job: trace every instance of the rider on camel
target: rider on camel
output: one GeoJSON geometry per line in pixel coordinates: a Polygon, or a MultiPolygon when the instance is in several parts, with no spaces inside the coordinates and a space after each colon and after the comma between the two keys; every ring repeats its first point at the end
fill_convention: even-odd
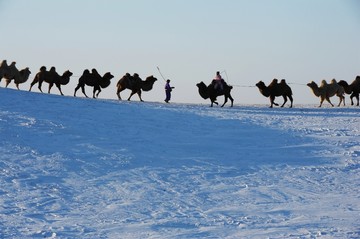
{"type": "Polygon", "coordinates": [[[216,74],[215,78],[213,79],[214,85],[214,89],[216,90],[223,91],[223,83],[224,81],[222,77],[221,76],[219,71],[217,71],[216,74]]]}

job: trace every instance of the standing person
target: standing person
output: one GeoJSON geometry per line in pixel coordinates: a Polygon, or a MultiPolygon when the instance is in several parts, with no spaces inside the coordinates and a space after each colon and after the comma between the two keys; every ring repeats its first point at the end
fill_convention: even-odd
{"type": "Polygon", "coordinates": [[[220,89],[222,92],[223,88],[223,80],[221,76],[219,70],[218,72],[217,70],[216,75],[214,79],[215,84],[214,89],[217,89],[215,90],[220,89]]]}
{"type": "Polygon", "coordinates": [[[169,102],[171,98],[171,93],[172,89],[176,88],[175,87],[171,87],[170,85],[170,81],[171,80],[167,79],[165,86],[166,99],[165,100],[166,103],[170,103],[169,102]]]}

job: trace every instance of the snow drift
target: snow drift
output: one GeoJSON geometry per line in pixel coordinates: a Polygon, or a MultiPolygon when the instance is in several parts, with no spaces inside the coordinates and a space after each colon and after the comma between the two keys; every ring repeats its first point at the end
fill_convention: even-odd
{"type": "Polygon", "coordinates": [[[278,108],[270,109],[265,106],[236,106],[232,108],[210,108],[206,105],[163,104],[77,98],[26,92],[0,88],[0,185],[0,238],[7,238],[319,238],[360,238],[360,155],[359,108],[316,108],[312,106],[296,106],[292,109],[278,108]]]}

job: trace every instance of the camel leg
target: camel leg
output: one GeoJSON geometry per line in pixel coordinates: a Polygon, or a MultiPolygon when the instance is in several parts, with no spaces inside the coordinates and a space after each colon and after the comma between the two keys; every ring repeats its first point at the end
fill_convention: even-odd
{"type": "Polygon", "coordinates": [[[76,93],[77,91],[80,87],[78,84],[74,91],[74,97],[76,97],[76,93]]]}
{"type": "Polygon", "coordinates": [[[83,85],[81,86],[82,92],[86,97],[87,99],[88,97],[85,92],[85,85],[83,85]]]}
{"type": "Polygon", "coordinates": [[[138,93],[139,98],[141,102],[145,102],[141,99],[141,90],[139,90],[138,93]]]}
{"type": "MultiPolygon", "coordinates": [[[[61,84],[57,83],[56,85],[59,90],[60,94],[63,96],[64,95],[61,89],[61,84]]],[[[49,92],[50,94],[50,89],[49,92]]]]}
{"type": "Polygon", "coordinates": [[[42,85],[42,81],[39,81],[38,87],[41,92],[42,92],[42,88],[41,90],[42,85]]]}
{"type": "Polygon", "coordinates": [[[98,90],[100,94],[100,90],[101,91],[99,86],[94,86],[93,91],[93,98],[96,98],[96,93],[98,90]]]}
{"type": "Polygon", "coordinates": [[[136,91],[132,91],[128,99],[126,100],[130,101],[131,97],[136,93],[138,93],[136,91]]]}
{"type": "Polygon", "coordinates": [[[5,88],[7,88],[11,81],[12,80],[6,79],[6,83],[5,88]]]}
{"type": "Polygon", "coordinates": [[[141,97],[141,93],[142,93],[140,89],[137,93],[141,102],[143,102],[142,98],[141,97]]]}
{"type": "Polygon", "coordinates": [[[88,98],[88,97],[85,92],[85,85],[80,84],[79,83],[75,89],[74,93],[74,97],[76,97],[76,94],[77,90],[81,88],[84,95],[88,98]]]}
{"type": "Polygon", "coordinates": [[[101,90],[100,86],[97,90],[98,90],[98,94],[97,92],[96,97],[98,97],[101,91],[101,90]]]}
{"type": "Polygon", "coordinates": [[[270,96],[269,100],[270,98],[270,108],[273,108],[273,104],[277,105],[276,106],[278,105],[274,102],[275,98],[274,96],[270,96]]]}
{"type": "Polygon", "coordinates": [[[273,105],[278,106],[280,105],[276,103],[275,100],[276,97],[274,96],[270,96],[270,104],[271,102],[270,108],[273,108],[273,105]]]}
{"type": "Polygon", "coordinates": [[[339,97],[339,101],[338,108],[340,106],[343,101],[344,107],[345,105],[345,97],[341,95],[337,97],[339,97]]]}
{"type": "Polygon", "coordinates": [[[284,102],[283,103],[281,106],[281,107],[285,107],[284,106],[287,101],[287,96],[285,95],[283,95],[284,102]]]}
{"type": "Polygon", "coordinates": [[[290,108],[294,107],[293,106],[293,99],[291,95],[288,96],[291,103],[290,108]]]}
{"type": "Polygon", "coordinates": [[[357,94],[353,92],[350,97],[351,101],[351,105],[354,105],[353,100],[354,96],[357,100],[357,106],[359,106],[359,94],[357,94]]]}
{"type": "Polygon", "coordinates": [[[234,100],[230,94],[228,95],[230,96],[228,96],[231,102],[231,107],[233,107],[233,104],[234,100]]]}
{"type": "Polygon", "coordinates": [[[320,101],[320,105],[317,107],[321,107],[323,103],[323,102],[325,99],[325,97],[321,96],[320,101]]]}
{"type": "Polygon", "coordinates": [[[358,94],[354,96],[356,98],[357,102],[356,106],[359,106],[359,94],[358,94]]]}
{"type": "Polygon", "coordinates": [[[19,87],[19,83],[16,83],[16,86],[18,90],[20,90],[19,87]]]}
{"type": "Polygon", "coordinates": [[[29,91],[31,91],[32,87],[39,81],[35,78],[30,85],[29,91]]]}
{"type": "Polygon", "coordinates": [[[51,89],[53,85],[53,83],[49,83],[48,94],[50,94],[51,89]]]}
{"type": "Polygon", "coordinates": [[[224,98],[224,102],[222,106],[220,107],[222,107],[227,103],[228,99],[228,97],[226,95],[224,98]]]}
{"type": "Polygon", "coordinates": [[[122,100],[120,94],[120,93],[122,90],[119,86],[117,89],[116,95],[117,94],[119,100],[122,100]]]}
{"type": "Polygon", "coordinates": [[[326,97],[326,100],[330,103],[333,108],[334,106],[331,102],[329,97],[326,97]]]}

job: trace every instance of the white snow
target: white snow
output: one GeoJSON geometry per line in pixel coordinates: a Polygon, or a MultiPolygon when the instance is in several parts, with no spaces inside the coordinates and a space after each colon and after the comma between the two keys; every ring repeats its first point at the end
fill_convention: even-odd
{"type": "Polygon", "coordinates": [[[209,107],[208,101],[202,105],[166,104],[151,102],[134,102],[66,97],[0,88],[0,238],[360,238],[360,107],[318,108],[313,105],[297,105],[293,108],[269,108],[265,105],[236,105],[232,108],[209,107]]]}

